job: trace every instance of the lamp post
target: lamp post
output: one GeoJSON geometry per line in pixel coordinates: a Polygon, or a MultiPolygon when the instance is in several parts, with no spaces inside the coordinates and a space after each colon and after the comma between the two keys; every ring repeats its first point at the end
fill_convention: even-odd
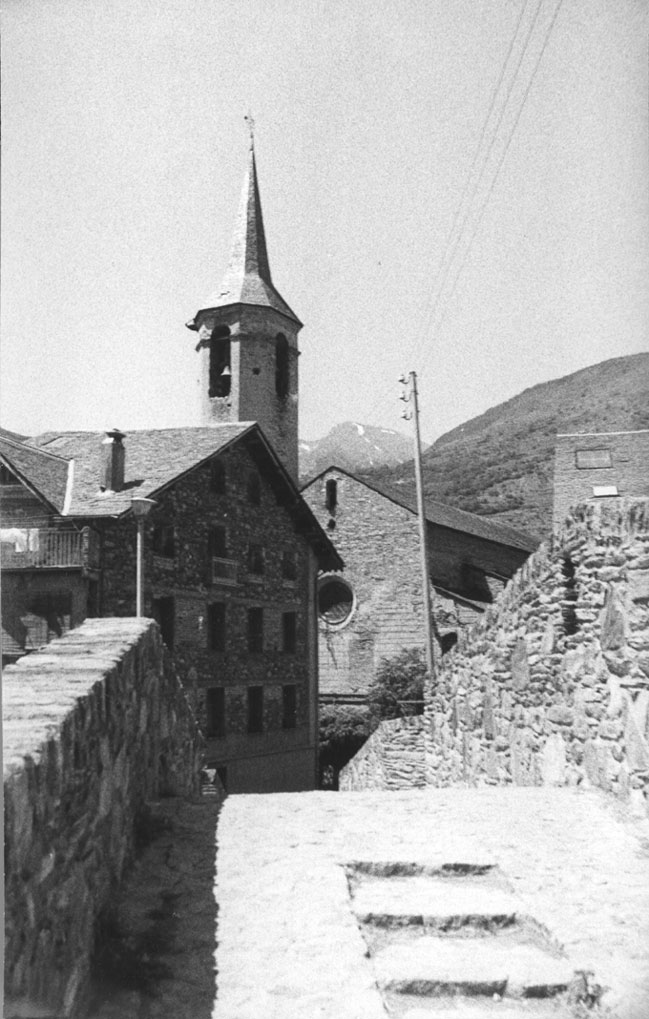
{"type": "Polygon", "coordinates": [[[137,524],[136,569],[136,616],[140,618],[143,614],[143,541],[145,519],[156,504],[154,500],[139,496],[134,496],[131,501],[131,508],[137,524]]]}

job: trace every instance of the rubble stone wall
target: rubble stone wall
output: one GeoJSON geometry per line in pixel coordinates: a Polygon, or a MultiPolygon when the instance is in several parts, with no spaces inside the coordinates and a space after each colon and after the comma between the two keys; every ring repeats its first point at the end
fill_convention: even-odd
{"type": "Polygon", "coordinates": [[[137,829],[147,802],[167,795],[184,796],[198,794],[201,742],[187,699],[164,650],[157,625],[152,620],[122,619],[93,619],[4,670],[5,915],[6,919],[5,1016],[48,1015],[67,1017],[82,1016],[96,919],[115,890],[135,849],[137,829]]]}
{"type": "MultiPolygon", "coordinates": [[[[441,659],[433,691],[428,695],[424,718],[425,783],[435,786],[497,784],[594,786],[631,799],[638,812],[646,812],[649,783],[649,501],[640,499],[583,505],[572,512],[560,534],[530,557],[499,598],[471,629],[461,633],[457,646],[441,659]]],[[[346,788],[387,788],[383,776],[397,736],[392,723],[383,723],[359,762],[352,760],[343,779],[346,788]]]]}
{"type": "Polygon", "coordinates": [[[344,791],[379,789],[390,790],[418,787],[425,785],[423,722],[423,715],[385,721],[369,738],[360,750],[341,772],[339,780],[339,790],[344,791]]]}

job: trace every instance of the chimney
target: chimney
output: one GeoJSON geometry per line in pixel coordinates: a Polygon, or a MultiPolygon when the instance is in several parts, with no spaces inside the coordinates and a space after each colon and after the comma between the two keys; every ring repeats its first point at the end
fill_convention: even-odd
{"type": "Polygon", "coordinates": [[[125,463],[125,452],[123,441],[126,435],[117,429],[106,432],[106,438],[102,441],[103,450],[100,483],[101,491],[120,492],[124,485],[125,463]]]}

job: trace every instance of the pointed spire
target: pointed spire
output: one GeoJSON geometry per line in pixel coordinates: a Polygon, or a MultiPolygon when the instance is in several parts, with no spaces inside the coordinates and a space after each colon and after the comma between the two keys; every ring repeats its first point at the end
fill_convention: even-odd
{"type": "Polygon", "coordinates": [[[239,303],[272,308],[298,323],[297,317],[276,290],[272,282],[267,250],[255,160],[253,128],[252,117],[246,117],[250,131],[250,142],[248,162],[234,234],[229,263],[221,286],[209,299],[203,309],[222,307],[239,303]]]}

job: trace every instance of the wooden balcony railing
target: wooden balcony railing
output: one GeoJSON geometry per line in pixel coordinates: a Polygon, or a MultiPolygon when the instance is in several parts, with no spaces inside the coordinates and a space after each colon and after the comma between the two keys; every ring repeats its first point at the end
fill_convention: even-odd
{"type": "Polygon", "coordinates": [[[38,528],[22,528],[12,527],[0,529],[0,561],[3,569],[24,569],[67,568],[95,569],[99,568],[99,536],[90,526],[79,530],[74,529],[38,528]]]}

